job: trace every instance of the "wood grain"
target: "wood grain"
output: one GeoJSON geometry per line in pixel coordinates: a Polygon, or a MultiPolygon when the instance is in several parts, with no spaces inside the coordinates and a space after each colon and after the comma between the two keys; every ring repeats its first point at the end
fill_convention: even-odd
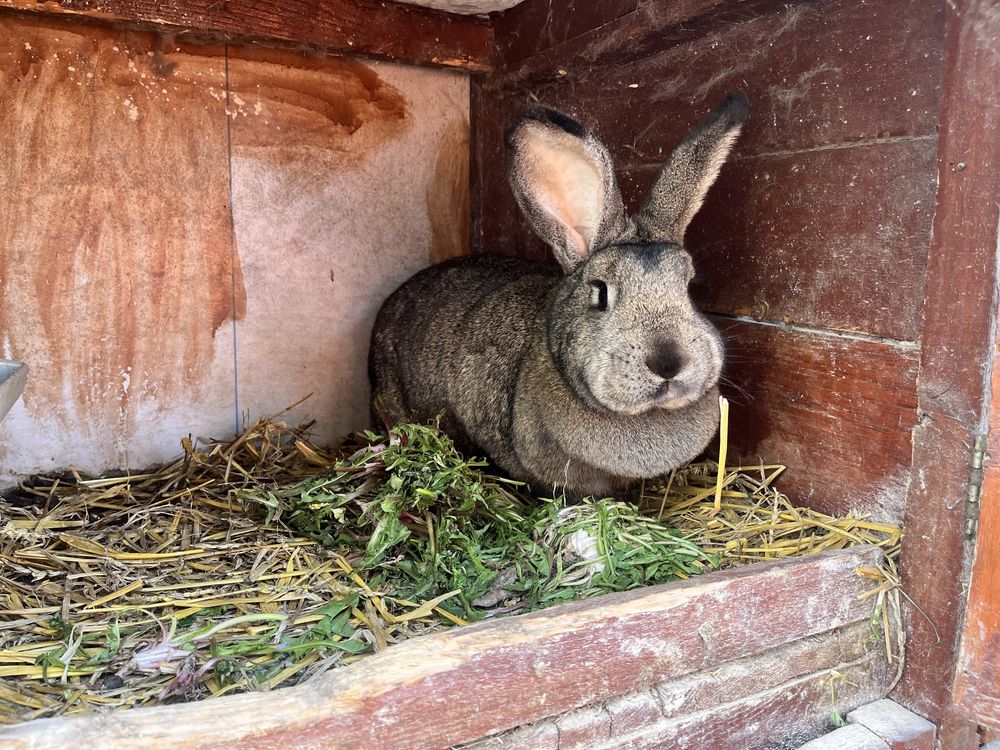
{"type": "MultiPolygon", "coordinates": [[[[923,320],[922,294],[926,279],[926,255],[933,214],[936,185],[936,143],[934,138],[741,158],[728,163],[689,230],[685,244],[694,257],[698,276],[692,290],[696,302],[705,310],[867,334],[911,342],[919,339],[923,320]]],[[[476,219],[476,240],[484,251],[545,260],[549,253],[519,212],[504,176],[481,171],[476,189],[489,208],[476,219]]],[[[637,210],[658,173],[659,166],[619,172],[619,182],[628,207],[637,210]]],[[[491,148],[484,160],[494,164],[502,156],[491,148]]],[[[484,125],[481,137],[499,138],[499,134],[484,125]]]]}
{"type": "Polygon", "coordinates": [[[69,464],[98,471],[168,458],[180,448],[173,440],[193,430],[223,436],[234,429],[232,321],[244,314],[245,292],[238,254],[234,253],[230,219],[224,60],[221,48],[158,45],[155,36],[18,14],[5,14],[0,37],[0,128],[9,135],[0,144],[0,328],[3,349],[30,363],[31,375],[22,406],[0,427],[0,468],[25,472],[65,469],[69,464]]]}
{"type": "Polygon", "coordinates": [[[843,678],[835,678],[830,670],[824,669],[734,701],[713,707],[699,713],[653,723],[634,734],[597,746],[595,750],[732,750],[773,750],[777,748],[792,748],[818,736],[830,727],[833,716],[882,697],[885,681],[872,675],[878,671],[878,655],[872,654],[853,663],[837,666],[836,672],[843,678]],[[831,694],[831,684],[836,679],[836,694],[831,694]]]}
{"type": "MultiPolygon", "coordinates": [[[[908,341],[919,340],[923,314],[921,296],[925,280],[926,246],[933,218],[936,144],[933,139],[739,159],[728,165],[687,233],[686,244],[695,259],[698,278],[691,292],[703,309],[908,341]]],[[[624,176],[622,184],[639,188],[628,196],[638,206],[659,169],[624,176]]]]}
{"type": "Polygon", "coordinates": [[[628,694],[594,706],[587,706],[529,726],[463,746],[461,750],[516,750],[533,746],[537,737],[554,737],[548,746],[564,750],[628,747],[646,748],[684,746],[685,741],[705,748],[752,747],[756,741],[767,747],[789,747],[825,730],[834,709],[843,715],[857,706],[883,696],[891,679],[882,644],[873,640],[869,623],[859,623],[784,645],[767,652],[663,683],[650,690],[628,694]],[[783,700],[799,692],[803,685],[822,680],[825,675],[828,692],[831,679],[837,681],[836,693],[816,702],[792,700],[790,706],[783,700]],[[734,711],[750,713],[769,724],[768,731],[734,732],[734,711]],[[850,685],[832,674],[852,675],[850,685]]]}
{"type": "Polygon", "coordinates": [[[708,2],[691,0],[673,5],[658,1],[526,60],[507,65],[501,57],[490,85],[523,101],[529,94],[590,124],[606,140],[619,164],[628,165],[659,161],[694,124],[729,91],[738,87],[749,94],[752,112],[738,143],[739,154],[794,150],[880,139],[934,134],[940,95],[939,81],[944,29],[943,4],[921,0],[883,0],[877,3],[836,0],[791,3],[757,2],[708,2]]]}
{"type": "MultiPolygon", "coordinates": [[[[962,584],[969,545],[963,530],[973,435],[987,426],[995,430],[987,396],[996,312],[998,196],[1000,192],[1000,97],[996,85],[1000,72],[997,44],[1000,39],[1000,19],[995,2],[964,0],[949,5],[938,171],[940,178],[925,292],[925,319],[919,388],[920,425],[915,432],[914,463],[921,479],[910,486],[901,564],[904,587],[927,616],[910,610],[908,656],[904,679],[897,692],[899,701],[940,725],[941,746],[962,750],[976,746],[974,725],[955,714],[950,693],[963,599],[962,584]]],[[[989,720],[989,696],[1000,693],[997,673],[983,661],[985,669],[962,686],[965,711],[985,710],[989,720]]],[[[969,664],[996,651],[990,639],[978,640],[975,618],[970,621],[969,664]]],[[[991,604],[987,581],[981,581],[970,603],[973,615],[991,604]]],[[[983,547],[979,557],[989,565],[990,546],[983,547]]]]}
{"type": "Polygon", "coordinates": [[[254,694],[91,717],[44,720],[0,731],[0,741],[11,750],[36,750],[70,743],[84,747],[113,746],[122,750],[157,745],[190,748],[271,748],[296,744],[320,748],[428,748],[447,747],[656,684],[869,618],[873,600],[857,598],[873,584],[855,573],[857,566],[878,564],[881,552],[867,546],[721,572],[682,582],[606,596],[509,619],[493,621],[409,641],[303,685],[269,694],[254,694]]]}
{"type": "Polygon", "coordinates": [[[496,55],[508,64],[522,60],[595,29],[635,10],[639,0],[570,0],[556,4],[548,0],[528,0],[503,12],[491,15],[496,45],[496,55]]]}
{"type": "MultiPolygon", "coordinates": [[[[953,417],[973,427],[988,421],[989,441],[973,570],[957,668],[954,699],[966,717],[1000,728],[1000,567],[1000,359],[989,329],[996,313],[996,293],[990,294],[998,274],[994,252],[997,245],[998,208],[995,197],[1000,194],[1000,95],[994,82],[1000,77],[1000,16],[995,2],[963,2],[958,4],[951,31],[953,48],[947,71],[947,107],[944,111],[941,190],[932,267],[935,276],[928,286],[928,306],[936,313],[928,319],[926,366],[930,377],[921,399],[935,408],[931,418],[953,417]],[[983,401],[983,367],[992,365],[990,402],[983,401]],[[963,325],[946,325],[945,307],[963,325]],[[994,344],[992,360],[987,355],[990,342],[994,344]]],[[[949,514],[937,523],[948,523],[947,543],[961,550],[961,538],[952,525],[958,510],[949,503],[949,514]]],[[[906,551],[918,571],[931,569],[931,554],[914,546],[906,551]]],[[[912,672],[916,687],[920,688],[920,668],[933,668],[942,658],[936,654],[920,660],[912,672]]],[[[929,511],[934,498],[918,494],[914,499],[914,513],[929,511]]],[[[934,598],[935,609],[941,612],[948,604],[939,592],[934,598]]],[[[953,609],[945,624],[954,628],[955,618],[953,609]]],[[[937,525],[923,524],[927,532],[938,533],[937,525]]],[[[966,466],[955,465],[954,474],[966,466]]]]}
{"type": "MultiPolygon", "coordinates": [[[[898,0],[874,4],[829,0],[777,8],[744,6],[732,19],[732,3],[708,8],[692,2],[679,4],[676,18],[663,11],[657,18],[667,26],[701,9],[705,26],[686,31],[682,41],[639,58],[627,47],[612,55],[612,37],[604,26],[591,38],[586,34],[522,62],[506,65],[480,84],[479,108],[474,108],[474,204],[485,207],[473,220],[473,249],[544,260],[549,255],[518,212],[505,177],[501,149],[503,124],[532,98],[576,115],[600,136],[616,156],[626,203],[637,209],[661,161],[726,90],[739,86],[751,92],[751,114],[735,153],[690,230],[687,244],[696,252],[701,280],[694,293],[704,309],[911,341],[919,340],[923,317],[922,300],[936,184],[936,126],[944,15],[939,4],[898,0]],[[557,67],[550,83],[532,77],[531,71],[557,67]]],[[[605,25],[612,28],[659,5],[654,3],[605,25]]]]}
{"type": "MultiPolygon", "coordinates": [[[[980,723],[1000,728],[1000,461],[1000,398],[994,396],[990,416],[991,428],[988,447],[989,457],[983,479],[979,525],[974,564],[962,634],[954,688],[954,701],[968,717],[980,723]]],[[[1000,395],[1000,359],[994,357],[991,393],[1000,395]]]]}
{"type": "Polygon", "coordinates": [[[883,342],[717,318],[715,322],[727,339],[727,361],[723,376],[733,384],[725,388],[731,401],[729,462],[779,461],[789,467],[779,486],[797,503],[839,515],[851,509],[870,512],[876,517],[898,522],[903,517],[905,496],[910,477],[911,431],[917,419],[915,389],[919,357],[917,349],[883,342]]]}
{"type": "Polygon", "coordinates": [[[162,30],[175,34],[224,41],[282,44],[329,53],[346,53],[384,58],[412,63],[481,71],[490,70],[492,30],[483,19],[444,13],[420,7],[376,0],[285,0],[278,4],[265,0],[176,0],[169,2],[152,0],[0,0],[0,8],[24,10],[40,13],[78,16],[162,30]]]}

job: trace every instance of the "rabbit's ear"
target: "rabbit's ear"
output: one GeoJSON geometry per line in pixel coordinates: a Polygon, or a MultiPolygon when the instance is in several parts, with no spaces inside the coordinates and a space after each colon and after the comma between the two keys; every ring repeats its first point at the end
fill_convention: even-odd
{"type": "Polygon", "coordinates": [[[637,218],[638,229],[642,238],[653,241],[682,244],[686,228],[702,204],[706,194],[716,179],[739,133],[747,114],[748,100],[742,92],[733,92],[703,120],[670,155],[637,218]]]}
{"type": "Polygon", "coordinates": [[[542,107],[533,107],[518,118],[508,129],[506,135],[508,176],[518,204],[539,236],[553,248],[557,260],[567,273],[584,261],[591,251],[624,234],[629,225],[624,213],[623,204],[610,156],[604,146],[577,121],[557,111],[542,107]]]}

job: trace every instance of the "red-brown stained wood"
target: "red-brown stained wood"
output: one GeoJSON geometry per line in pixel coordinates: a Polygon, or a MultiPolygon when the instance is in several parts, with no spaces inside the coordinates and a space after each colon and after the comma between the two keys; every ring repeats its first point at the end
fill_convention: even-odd
{"type": "Polygon", "coordinates": [[[900,520],[910,475],[911,446],[910,435],[917,418],[915,392],[919,354],[913,347],[820,333],[809,333],[768,325],[719,319],[714,320],[727,339],[727,360],[724,375],[735,387],[724,387],[730,399],[729,463],[781,462],[789,467],[779,486],[797,503],[840,515],[851,509],[871,512],[878,518],[900,520]]]}
{"type": "MultiPolygon", "coordinates": [[[[950,161],[959,157],[965,166],[950,164],[950,171],[942,176],[942,193],[951,203],[943,207],[940,228],[950,238],[949,247],[962,237],[976,254],[985,271],[979,294],[987,296],[986,282],[999,272],[990,263],[989,248],[996,247],[998,210],[995,199],[1000,192],[1000,96],[995,85],[979,91],[974,100],[968,99],[985,81],[1000,78],[1000,14],[995,3],[971,2],[960,5],[964,13],[955,30],[960,46],[955,66],[949,126],[942,142],[948,150],[943,156],[950,161]]],[[[964,715],[980,723],[1000,727],[1000,535],[1000,356],[994,346],[988,419],[989,435],[974,561],[954,685],[954,700],[964,715]]],[[[953,332],[958,346],[980,349],[984,330],[978,317],[972,331],[953,332]]],[[[944,378],[944,351],[928,351],[928,363],[944,378]]],[[[973,289],[968,287],[962,308],[974,304],[980,316],[984,299],[973,298],[973,289]]],[[[943,324],[931,328],[930,335],[944,337],[943,324]]],[[[951,405],[962,415],[965,395],[951,405]]],[[[977,374],[974,359],[966,379],[973,382],[977,374]]],[[[950,393],[937,400],[950,402],[950,393]]]]}
{"type": "Polygon", "coordinates": [[[981,509],[974,563],[954,688],[955,702],[967,716],[981,723],[1000,727],[1000,357],[994,356],[992,376],[992,395],[988,456],[982,484],[981,509]]]}
{"type": "Polygon", "coordinates": [[[154,28],[190,36],[207,36],[216,40],[285,44],[307,49],[381,57],[407,62],[482,71],[491,69],[492,30],[484,20],[473,17],[457,16],[419,7],[377,0],[286,0],[276,3],[265,0],[174,0],[170,3],[153,0],[0,0],[0,7],[63,15],[71,15],[154,28]]]}
{"type": "MultiPolygon", "coordinates": [[[[990,406],[986,398],[996,308],[998,196],[1000,192],[1000,94],[995,83],[1000,79],[1000,18],[995,1],[963,0],[949,4],[938,168],[940,181],[925,295],[925,320],[919,388],[922,421],[915,433],[914,458],[915,478],[909,494],[901,563],[903,585],[933,624],[915,610],[909,611],[906,672],[895,696],[901,703],[941,725],[941,746],[956,750],[975,747],[974,724],[955,718],[950,696],[958,627],[962,613],[963,584],[968,543],[963,534],[963,517],[969,479],[973,434],[987,425],[990,406]]],[[[985,679],[968,683],[963,687],[966,710],[973,707],[977,689],[986,693],[997,690],[996,673],[985,670],[985,679]]],[[[991,644],[971,640],[970,647],[990,654],[991,644]]]]}
{"type": "Polygon", "coordinates": [[[943,31],[943,4],[921,0],[882,0],[877,3],[860,3],[855,0],[826,0],[812,3],[718,3],[718,11],[702,14],[695,25],[683,15],[633,13],[521,63],[505,67],[499,62],[494,86],[508,92],[525,92],[596,127],[621,163],[639,164],[660,160],[704,114],[732,88],[748,92],[752,111],[738,146],[740,153],[794,150],[883,138],[933,135],[936,127],[943,31]]]}
{"type": "MultiPolygon", "coordinates": [[[[544,260],[548,254],[518,212],[504,174],[501,145],[503,124],[533,97],[571,113],[593,129],[616,155],[625,199],[635,210],[654,178],[657,165],[726,91],[737,86],[751,92],[751,114],[737,149],[688,234],[701,277],[695,296],[705,309],[912,341],[919,339],[927,252],[936,183],[935,138],[943,14],[939,4],[904,0],[868,4],[836,1],[785,6],[754,16],[750,7],[728,23],[686,32],[681,44],[636,60],[629,49],[598,62],[581,48],[611,47],[604,29],[590,41],[587,35],[499,71],[484,83],[474,112],[477,173],[473,199],[489,209],[475,218],[473,244],[479,250],[544,260]],[[548,65],[561,66],[550,84],[533,79],[529,71],[548,65]]],[[[727,5],[716,13],[733,13],[727,5]]]]}
{"type": "Polygon", "coordinates": [[[409,641],[303,685],[269,694],[254,694],[91,717],[45,720],[0,731],[0,741],[11,750],[35,750],[71,744],[82,747],[146,748],[152,746],[196,748],[275,748],[295,744],[321,748],[427,748],[446,747],[618,696],[845,625],[867,620],[874,600],[858,598],[874,584],[856,573],[857,566],[877,564],[882,554],[869,546],[725,571],[682,582],[611,595],[504,620],[493,621],[409,641]]]}
{"type": "MultiPolygon", "coordinates": [[[[716,712],[727,703],[744,702],[827,670],[827,674],[853,669],[859,673],[859,691],[852,694],[839,693],[838,709],[843,713],[886,692],[893,671],[886,662],[883,644],[872,636],[870,623],[856,623],[834,631],[789,643],[761,654],[737,660],[675,680],[668,680],[649,690],[628,694],[595,706],[589,706],[544,722],[558,728],[558,748],[593,747],[593,742],[603,736],[609,747],[637,735],[655,744],[656,730],[665,720],[680,721],[696,713],[705,719],[691,738],[725,729],[712,725],[716,712]],[[582,738],[578,745],[571,738],[582,738]]],[[[513,750],[522,748],[540,726],[536,724],[466,746],[462,750],[513,750]]],[[[767,737],[775,745],[789,745],[795,722],[793,718],[787,735],[780,727],[767,737]]],[[[828,700],[824,710],[832,713],[833,703],[828,700]]],[[[821,727],[828,717],[822,716],[821,727]]]]}
{"type": "Polygon", "coordinates": [[[191,429],[216,432],[233,426],[231,321],[245,315],[245,292],[239,259],[232,242],[229,193],[224,61],[221,48],[157,45],[154,35],[4,12],[0,35],[0,150],[0,335],[3,349],[31,363],[31,381],[24,395],[25,412],[12,440],[0,439],[0,466],[61,468],[72,462],[100,469],[127,465],[128,452],[146,461],[150,442],[161,444],[164,419],[184,420],[176,435],[191,429]]]}
{"type": "MultiPolygon", "coordinates": [[[[905,341],[917,341],[922,323],[927,244],[934,209],[936,144],[934,137],[919,140],[733,159],[725,168],[687,234],[686,245],[694,257],[698,276],[691,292],[704,310],[870,334],[905,341]]],[[[548,252],[519,213],[504,176],[483,175],[480,184],[490,209],[479,216],[479,241],[483,250],[543,260],[548,252]]],[[[619,181],[628,207],[637,210],[659,171],[657,167],[620,172],[619,181]]],[[[496,163],[499,153],[491,149],[488,163],[496,163]]],[[[490,128],[489,138],[500,137],[490,128]]]]}
{"type": "MultiPolygon", "coordinates": [[[[925,280],[926,246],[933,216],[936,142],[932,139],[738,159],[727,165],[704,207],[688,231],[686,244],[695,259],[698,276],[691,293],[704,310],[870,334],[905,341],[918,340],[922,321],[921,296],[925,280]]],[[[621,182],[628,198],[637,208],[658,173],[658,168],[625,175],[621,182]]]]}
{"type": "Polygon", "coordinates": [[[567,0],[561,3],[550,0],[528,0],[512,8],[491,16],[495,39],[496,55],[507,64],[524,59],[597,28],[636,9],[638,0],[567,0]]]}

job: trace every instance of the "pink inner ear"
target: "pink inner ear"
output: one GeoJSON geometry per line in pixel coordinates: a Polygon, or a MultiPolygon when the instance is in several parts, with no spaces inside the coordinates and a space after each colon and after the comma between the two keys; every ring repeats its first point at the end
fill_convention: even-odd
{"type": "Polygon", "coordinates": [[[586,257],[590,251],[589,244],[585,241],[584,237],[576,227],[567,226],[566,231],[567,242],[566,243],[568,249],[578,254],[581,259],[586,257]]]}
{"type": "Polygon", "coordinates": [[[588,254],[597,232],[604,208],[604,187],[601,169],[594,156],[580,140],[566,134],[543,131],[536,134],[536,139],[527,145],[530,154],[531,176],[529,180],[536,202],[561,228],[565,237],[566,249],[582,258],[588,254]]]}

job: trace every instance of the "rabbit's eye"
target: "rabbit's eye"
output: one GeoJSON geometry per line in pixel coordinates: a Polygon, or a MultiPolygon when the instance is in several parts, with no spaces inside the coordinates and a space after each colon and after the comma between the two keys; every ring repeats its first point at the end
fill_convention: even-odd
{"type": "Polygon", "coordinates": [[[607,311],[609,298],[607,283],[599,280],[593,280],[589,282],[591,286],[590,305],[591,309],[599,311],[607,311]]]}

